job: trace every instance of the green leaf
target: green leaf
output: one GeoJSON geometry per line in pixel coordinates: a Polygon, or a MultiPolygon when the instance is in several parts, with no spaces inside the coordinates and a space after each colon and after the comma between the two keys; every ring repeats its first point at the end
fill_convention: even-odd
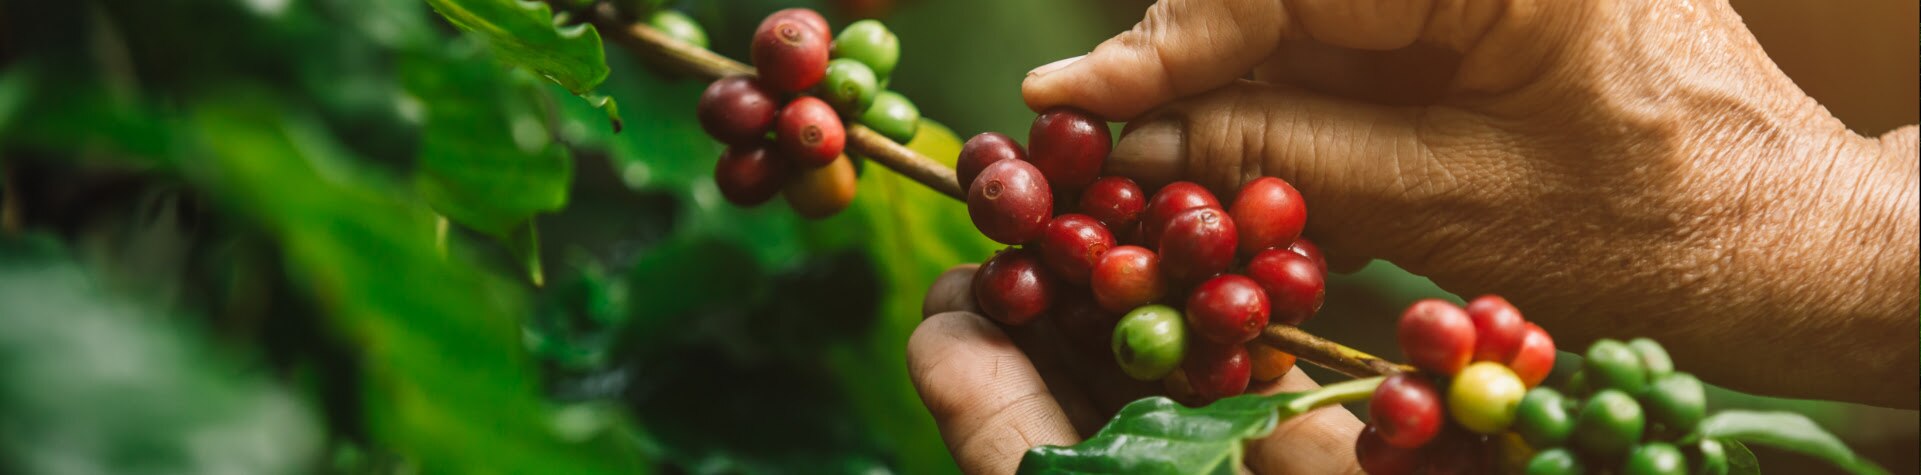
{"type": "Polygon", "coordinates": [[[1383,379],[1377,377],[1332,384],[1313,391],[1268,395],[1245,395],[1222,399],[1204,407],[1188,408],[1164,397],[1151,397],[1128,404],[1103,428],[1092,437],[1072,447],[1044,446],[1030,449],[1022,460],[1018,473],[1142,473],[1165,474],[1204,473],[1231,474],[1240,472],[1244,439],[1267,436],[1280,421],[1324,405],[1366,399],[1383,379]]]}
{"type": "Polygon", "coordinates": [[[1685,441],[1690,441],[1708,438],[1732,440],[1749,443],[1756,443],[1799,452],[1826,460],[1847,471],[1859,474],[1884,474],[1886,470],[1866,459],[1858,456],[1839,439],[1826,431],[1805,416],[1795,413],[1730,410],[1717,413],[1703,420],[1697,428],[1685,441]]]}
{"type": "Polygon", "coordinates": [[[1730,439],[1721,439],[1722,446],[1726,453],[1728,468],[1727,475],[1759,475],[1761,472],[1758,461],[1754,453],[1744,444],[1738,441],[1730,439]]]}
{"type": "Polygon", "coordinates": [[[155,310],[156,306],[109,292],[107,284],[49,241],[0,239],[0,332],[0,421],[0,453],[8,454],[0,469],[28,473],[312,473],[320,452],[324,428],[306,403],[276,383],[264,368],[248,367],[217,350],[218,345],[190,327],[195,320],[155,310]]]}
{"type": "Polygon", "coordinates": [[[545,2],[518,0],[426,0],[434,9],[459,28],[476,33],[486,38],[500,59],[532,70],[558,83],[576,94],[586,94],[606,79],[609,73],[601,40],[597,32],[591,25],[555,26],[554,14],[545,2]]]}
{"type": "Polygon", "coordinates": [[[503,239],[535,215],[565,207],[573,172],[572,161],[565,147],[554,143],[539,102],[551,99],[531,84],[514,80],[508,73],[477,56],[456,54],[449,57],[411,56],[401,66],[407,89],[426,109],[425,126],[418,151],[414,184],[421,195],[433,208],[454,221],[503,239]]]}

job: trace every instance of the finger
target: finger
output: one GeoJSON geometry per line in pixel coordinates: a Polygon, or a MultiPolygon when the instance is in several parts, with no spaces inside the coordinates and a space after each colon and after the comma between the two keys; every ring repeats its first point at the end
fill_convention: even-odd
{"type": "MultiPolygon", "coordinates": [[[[1248,443],[1246,463],[1256,473],[1297,474],[1360,473],[1353,451],[1354,441],[1363,425],[1355,416],[1342,407],[1334,406],[1313,410],[1281,422],[1270,436],[1248,443]]],[[[1278,385],[1265,393],[1308,391],[1320,387],[1297,368],[1283,376],[1278,385]]]]}
{"type": "Polygon", "coordinates": [[[963,264],[949,269],[935,279],[923,301],[923,319],[937,314],[956,311],[980,314],[981,312],[971,290],[973,276],[978,264],[963,264]]]}
{"type": "MultiPolygon", "coordinates": [[[[1030,72],[1023,84],[1023,99],[1036,111],[1056,105],[1074,105],[1114,120],[1126,120],[1174,98],[1209,90],[1242,77],[1273,54],[1283,40],[1310,40],[1339,47],[1372,50],[1396,50],[1424,40],[1462,53],[1475,49],[1505,21],[1526,25],[1534,18],[1533,2],[1526,0],[1411,1],[1399,0],[1165,0],[1155,3],[1134,28],[1102,43],[1086,56],[1049,64],[1030,72]]],[[[1522,32],[1496,36],[1506,38],[1533,33],[1529,28],[1508,28],[1522,32]]],[[[1479,86],[1488,80],[1476,76],[1462,86],[1479,86]]],[[[1494,68],[1505,72],[1515,68],[1494,68]]]]}
{"type": "Polygon", "coordinates": [[[1432,236],[1414,231],[1445,223],[1422,222],[1419,208],[1461,202],[1468,184],[1486,187],[1506,169],[1494,151],[1509,138],[1479,115],[1447,107],[1392,107],[1335,99],[1291,88],[1240,81],[1227,87],[1169,105],[1124,134],[1106,162],[1105,173],[1131,177],[1149,190],[1179,179],[1195,181],[1227,197],[1244,182],[1265,175],[1288,179],[1311,205],[1307,228],[1333,262],[1352,256],[1394,258],[1422,252],[1432,236]]]}
{"type": "Polygon", "coordinates": [[[961,469],[968,473],[1012,473],[1027,449],[1040,445],[1071,445],[1079,440],[1066,416],[1030,362],[997,326],[979,315],[951,311],[926,318],[909,339],[907,355],[910,376],[961,469]]]}

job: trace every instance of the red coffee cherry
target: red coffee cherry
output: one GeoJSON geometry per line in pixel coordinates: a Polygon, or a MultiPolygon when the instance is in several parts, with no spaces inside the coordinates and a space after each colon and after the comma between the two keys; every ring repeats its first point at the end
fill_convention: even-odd
{"type": "Polygon", "coordinates": [[[806,8],[787,8],[772,13],[763,19],[763,23],[777,19],[788,19],[798,21],[811,27],[824,37],[831,37],[832,31],[827,21],[817,11],[806,8]]]}
{"type": "Polygon", "coordinates": [[[1223,398],[1239,395],[1245,392],[1251,377],[1251,362],[1247,350],[1240,344],[1223,345],[1211,344],[1192,345],[1182,362],[1182,369],[1199,403],[1204,404],[1223,398]]]}
{"type": "Polygon", "coordinates": [[[1278,380],[1293,368],[1298,358],[1294,355],[1280,350],[1259,342],[1251,342],[1246,345],[1252,364],[1252,380],[1258,382],[1272,382],[1278,380]]]}
{"type": "Polygon", "coordinates": [[[1397,447],[1388,443],[1378,435],[1378,428],[1369,426],[1359,434],[1354,451],[1359,465],[1369,475],[1403,475],[1412,474],[1422,463],[1423,450],[1397,447]]]}
{"type": "Polygon", "coordinates": [[[1131,236],[1137,232],[1139,219],[1146,206],[1146,195],[1134,181],[1124,177],[1111,176],[1099,178],[1083,191],[1078,206],[1079,211],[1098,220],[1118,237],[1123,238],[1131,236]]]}
{"type": "Polygon", "coordinates": [[[1475,299],[1467,305],[1466,310],[1476,330],[1476,343],[1473,361],[1485,361],[1505,363],[1513,359],[1519,350],[1526,331],[1526,322],[1519,310],[1503,298],[1495,295],[1486,295],[1475,299]]]}
{"type": "Polygon", "coordinates": [[[1290,251],[1308,258],[1312,260],[1324,275],[1327,271],[1327,263],[1324,255],[1318,246],[1305,238],[1299,238],[1287,249],[1290,251]]]}
{"type": "Polygon", "coordinates": [[[730,145],[754,145],[764,140],[766,134],[772,129],[779,106],[777,98],[748,76],[727,76],[715,81],[703,92],[697,105],[697,117],[704,130],[717,140],[730,145]]]}
{"type": "Polygon", "coordinates": [[[1052,192],[1041,172],[1026,161],[1004,160],[988,166],[974,182],[968,192],[968,211],[974,225],[987,237],[1006,244],[1019,244],[1040,237],[1052,213],[1053,199],[1052,192]]]}
{"type": "Polygon", "coordinates": [[[777,15],[766,17],[756,31],[750,50],[751,61],[757,70],[759,81],[768,88],[781,93],[797,93],[811,88],[824,77],[829,56],[831,37],[810,20],[794,14],[777,15]]]}
{"type": "Polygon", "coordinates": [[[1055,302],[1050,313],[1061,333],[1074,345],[1074,349],[1087,357],[1089,361],[1111,361],[1113,357],[1111,351],[1112,336],[1122,312],[1113,312],[1101,308],[1088,293],[1069,290],[1065,290],[1055,295],[1055,302]]]}
{"type": "Polygon", "coordinates": [[[1029,134],[1030,159],[1047,177],[1051,185],[1064,191],[1079,191],[1096,179],[1112,147],[1112,139],[1105,121],[1085,111],[1069,107],[1054,107],[1043,112],[1033,121],[1029,134]]]}
{"type": "Polygon", "coordinates": [[[1060,286],[1050,275],[1046,274],[1038,257],[1031,251],[1023,249],[1008,249],[999,253],[978,268],[973,281],[976,301],[987,316],[1000,323],[1012,326],[1020,326],[1035,320],[1052,308],[1060,286]]]}
{"type": "Polygon", "coordinates": [[[768,150],[765,145],[729,146],[717,161],[714,174],[717,187],[725,199],[736,206],[749,207],[764,203],[780,192],[792,174],[790,165],[768,150]]]}
{"type": "Polygon", "coordinates": [[[1325,276],[1311,259],[1287,250],[1271,249],[1261,252],[1248,262],[1245,273],[1266,291],[1271,305],[1271,316],[1274,321],[1289,325],[1299,326],[1318,312],[1324,303],[1326,285],[1325,276]]]}
{"type": "Polygon", "coordinates": [[[1242,255],[1252,255],[1267,249],[1286,248],[1298,239],[1307,219],[1307,209],[1298,191],[1284,180],[1272,177],[1263,177],[1244,184],[1229,209],[1230,216],[1234,218],[1239,232],[1239,247],[1242,255]]]}
{"type": "Polygon", "coordinates": [[[1211,192],[1197,184],[1183,181],[1167,185],[1153,195],[1141,215],[1141,236],[1146,247],[1157,248],[1162,233],[1173,216],[1183,211],[1195,208],[1212,208],[1221,209],[1220,205],[1211,192]]]}
{"type": "Polygon", "coordinates": [[[1181,212],[1170,220],[1161,237],[1159,249],[1164,271],[1171,281],[1177,285],[1187,285],[1226,271],[1234,260],[1237,238],[1235,225],[1225,212],[1215,208],[1196,208],[1181,212]]]}
{"type": "Polygon", "coordinates": [[[969,189],[980,172],[993,163],[1003,160],[1026,160],[1026,155],[1019,144],[1006,135],[996,132],[984,132],[968,139],[963,146],[956,163],[957,180],[962,190],[969,189]]]}
{"type": "Polygon", "coordinates": [[[1401,348],[1410,363],[1419,368],[1441,375],[1453,375],[1470,363],[1475,346],[1476,335],[1473,324],[1463,309],[1451,303],[1436,299],[1427,299],[1416,302],[1405,311],[1398,325],[1398,340],[1401,348]]]}
{"type": "Polygon", "coordinates": [[[1067,282],[1079,285],[1087,284],[1093,268],[1103,254],[1116,245],[1114,237],[1100,222],[1089,216],[1078,214],[1059,215],[1051,220],[1043,232],[1040,244],[1043,261],[1054,274],[1067,282]]]}
{"type": "Polygon", "coordinates": [[[803,168],[817,168],[828,164],[841,155],[845,144],[845,131],[839,117],[832,108],[823,101],[810,96],[802,96],[788,103],[778,114],[776,125],[776,144],[779,151],[803,168]]]}
{"type": "Polygon", "coordinates": [[[1116,312],[1124,312],[1159,301],[1166,294],[1166,284],[1161,273],[1159,257],[1153,252],[1141,247],[1128,245],[1110,248],[1098,261],[1092,271],[1089,282],[1095,300],[1102,308],[1116,312]]]}
{"type": "Polygon", "coordinates": [[[1236,346],[1254,339],[1269,322],[1268,297],[1255,281],[1245,276],[1226,274],[1210,279],[1195,288],[1186,302],[1186,318],[1193,333],[1219,344],[1236,346]]]}
{"type": "Polygon", "coordinates": [[[1444,416],[1442,399],[1438,389],[1429,381],[1421,377],[1403,374],[1398,374],[1385,379],[1377,388],[1369,402],[1369,424],[1386,443],[1398,447],[1412,449],[1425,445],[1439,434],[1443,426],[1444,416]]]}
{"type": "Polygon", "coordinates": [[[1490,468],[1493,463],[1492,445],[1478,435],[1451,428],[1445,431],[1425,448],[1421,468],[1425,475],[1480,475],[1494,472],[1490,468]]]}
{"type": "Polygon", "coordinates": [[[1535,323],[1525,323],[1524,336],[1514,357],[1506,363],[1529,388],[1539,386],[1553,369],[1556,357],[1556,346],[1550,335],[1535,323]]]}

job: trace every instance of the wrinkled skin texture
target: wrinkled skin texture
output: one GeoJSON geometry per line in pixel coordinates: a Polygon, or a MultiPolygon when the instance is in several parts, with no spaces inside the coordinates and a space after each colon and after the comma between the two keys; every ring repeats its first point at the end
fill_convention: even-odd
{"type": "Polygon", "coordinates": [[[1066,104],[1132,122],[1108,163],[1108,172],[1131,176],[1148,188],[1179,179],[1193,180],[1222,193],[1263,174],[1294,182],[1314,211],[1308,229],[1339,269],[1373,258],[1386,259],[1461,295],[1504,294],[1570,349],[1602,337],[1649,336],[1668,344],[1677,363],[1709,381],[1763,394],[1842,400],[1905,408],[1921,406],[1921,351],[1917,351],[1917,151],[1914,125],[1877,137],[1857,136],[1802,91],[1771,62],[1728,4],[1711,0],[1586,2],[1495,1],[1435,2],[1301,0],[1169,1],[1154,4],[1141,24],[1080,58],[1040,67],[1023,84],[1024,99],[1036,110],[1066,104]]]}

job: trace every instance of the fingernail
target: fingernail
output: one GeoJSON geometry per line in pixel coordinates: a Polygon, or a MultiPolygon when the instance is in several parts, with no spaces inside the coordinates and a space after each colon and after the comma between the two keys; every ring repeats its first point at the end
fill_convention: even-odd
{"type": "Polygon", "coordinates": [[[1126,176],[1134,179],[1147,189],[1154,189],[1178,179],[1185,165],[1184,127],[1181,121],[1172,117],[1164,116],[1129,125],[1128,129],[1112,151],[1104,166],[1104,174],[1126,176]]]}
{"type": "Polygon", "coordinates": [[[1086,55],[1082,55],[1055,61],[1036,68],[1027,73],[1029,77],[1035,77],[1045,75],[1064,68],[1082,59],[1086,55]]]}

